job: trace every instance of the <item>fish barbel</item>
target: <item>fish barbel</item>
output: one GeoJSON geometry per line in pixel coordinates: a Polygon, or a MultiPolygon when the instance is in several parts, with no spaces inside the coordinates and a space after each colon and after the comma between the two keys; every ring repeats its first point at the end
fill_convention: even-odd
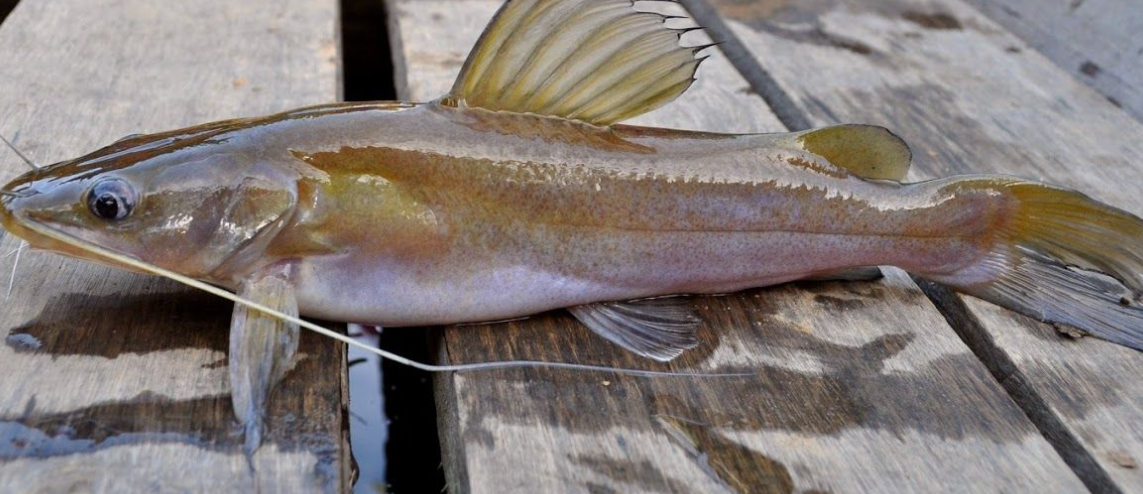
{"type": "MultiPolygon", "coordinates": [[[[627,126],[617,123],[667,103],[688,88],[701,61],[659,14],[635,11],[628,0],[512,0],[504,5],[473,50],[451,92],[433,103],[335,104],[124,139],[89,155],[29,172],[4,187],[0,217],[6,229],[42,249],[135,269],[91,250],[94,245],[199,280],[231,289],[241,297],[286,314],[385,326],[431,325],[508,319],[564,307],[600,336],[643,356],[668,361],[696,344],[697,319],[685,299],[656,296],[728,292],[807,278],[848,277],[857,269],[887,264],[1047,322],[1067,324],[1107,340],[1143,350],[1143,311],[1136,300],[1143,289],[1143,220],[1076,192],[1013,177],[965,176],[903,184],[911,155],[902,140],[880,126],[842,125],[793,133],[733,135],[627,126]]],[[[297,345],[298,324],[239,305],[233,317],[231,351],[235,412],[247,426],[247,441],[256,446],[269,389],[285,373],[297,345]]]]}

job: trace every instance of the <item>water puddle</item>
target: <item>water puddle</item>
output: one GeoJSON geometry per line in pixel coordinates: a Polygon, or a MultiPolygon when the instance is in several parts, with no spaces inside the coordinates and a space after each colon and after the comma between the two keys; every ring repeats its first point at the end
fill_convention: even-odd
{"type": "MultiPolygon", "coordinates": [[[[385,398],[382,392],[383,383],[380,357],[352,346],[348,349],[350,398],[349,407],[350,443],[358,471],[358,477],[354,489],[354,494],[373,494],[387,492],[385,448],[388,440],[388,420],[383,414],[385,398]]],[[[376,347],[380,336],[364,330],[359,325],[349,325],[350,334],[361,334],[358,340],[376,347]]]]}

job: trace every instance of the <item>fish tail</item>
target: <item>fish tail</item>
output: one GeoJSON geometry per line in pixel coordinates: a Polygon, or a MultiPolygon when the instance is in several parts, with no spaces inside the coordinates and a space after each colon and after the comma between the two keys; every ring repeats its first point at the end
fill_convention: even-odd
{"type": "Polygon", "coordinates": [[[949,275],[926,277],[950,286],[955,289],[1045,322],[1070,325],[1094,336],[1143,351],[1143,309],[1138,302],[1143,288],[1143,220],[1132,214],[1102,203],[1076,191],[1019,180],[996,179],[985,182],[973,181],[973,187],[988,187],[990,193],[1005,200],[1011,208],[999,219],[987,255],[949,275]]]}

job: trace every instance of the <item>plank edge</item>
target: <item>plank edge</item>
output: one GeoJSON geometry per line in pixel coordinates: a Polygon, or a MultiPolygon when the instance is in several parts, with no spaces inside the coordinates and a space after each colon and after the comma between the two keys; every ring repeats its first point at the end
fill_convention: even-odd
{"type": "Polygon", "coordinates": [[[1042,396],[1038,393],[1006,352],[999,347],[981,322],[967,306],[964,300],[965,295],[957,294],[948,288],[914,276],[914,280],[964,342],[979,359],[1070,468],[1074,471],[1087,488],[1094,492],[1122,492],[1122,490],[1092,454],[1068,428],[1058,415],[1054,413],[1042,396]]]}
{"type": "MultiPolygon", "coordinates": [[[[433,376],[433,384],[442,466],[444,470],[447,490],[450,494],[466,494],[472,491],[467,468],[466,455],[459,415],[459,405],[456,382],[457,373],[448,373],[439,373],[433,376]]],[[[437,364],[451,364],[444,330],[434,329],[430,337],[435,349],[437,364]]]]}

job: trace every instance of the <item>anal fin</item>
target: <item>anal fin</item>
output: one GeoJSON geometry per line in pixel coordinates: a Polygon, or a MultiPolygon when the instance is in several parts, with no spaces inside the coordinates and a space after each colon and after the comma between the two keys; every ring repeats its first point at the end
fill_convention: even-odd
{"type": "Polygon", "coordinates": [[[701,321],[688,301],[682,298],[659,298],[622,302],[602,302],[568,308],[573,315],[595,333],[633,353],[660,361],[672,360],[683,352],[698,345],[696,330],[701,321]]]}

